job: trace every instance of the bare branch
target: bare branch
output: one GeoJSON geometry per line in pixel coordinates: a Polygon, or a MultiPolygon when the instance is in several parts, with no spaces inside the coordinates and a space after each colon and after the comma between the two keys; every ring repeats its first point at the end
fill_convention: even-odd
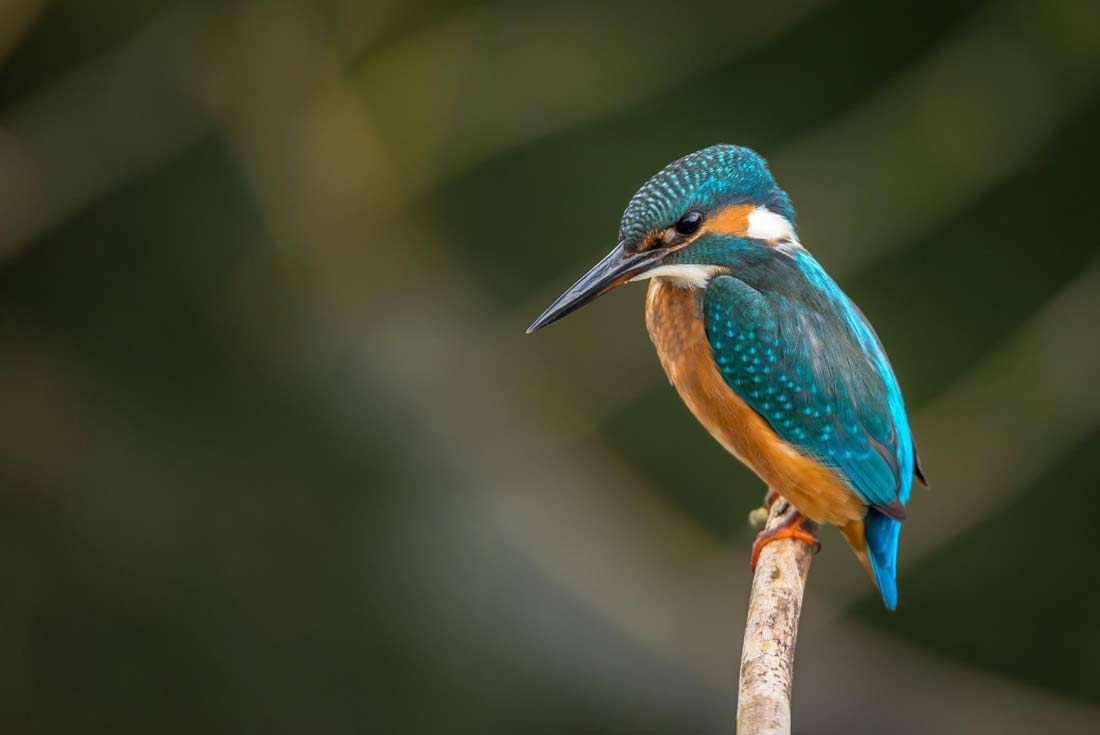
{"type": "MultiPolygon", "coordinates": [[[[787,538],[770,542],[761,550],[754,573],[741,660],[737,718],[738,735],[788,735],[791,730],[790,704],[792,688],[794,656],[804,589],[814,550],[800,540],[787,538]]],[[[781,525],[789,514],[790,505],[781,498],[772,505],[765,528],[770,531],[781,525]]]]}

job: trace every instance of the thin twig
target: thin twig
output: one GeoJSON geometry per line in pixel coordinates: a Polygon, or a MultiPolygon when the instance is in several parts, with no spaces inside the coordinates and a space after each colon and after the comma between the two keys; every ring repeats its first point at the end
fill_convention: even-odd
{"type": "MultiPolygon", "coordinates": [[[[737,735],[788,735],[791,730],[791,698],[795,647],[804,589],[814,551],[809,545],[797,539],[780,539],[768,544],[761,550],[754,573],[741,660],[737,718],[737,735]]],[[[770,530],[780,526],[791,507],[781,497],[772,505],[765,528],[770,530]]]]}

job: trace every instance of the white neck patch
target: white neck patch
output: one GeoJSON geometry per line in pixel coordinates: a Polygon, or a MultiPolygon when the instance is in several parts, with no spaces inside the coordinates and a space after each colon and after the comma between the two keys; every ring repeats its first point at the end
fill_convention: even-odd
{"type": "Polygon", "coordinates": [[[668,264],[655,267],[632,278],[630,282],[645,280],[652,278],[662,278],[677,286],[685,288],[705,288],[710,278],[716,274],[725,270],[721,266],[697,264],[668,264]]]}
{"type": "Polygon", "coordinates": [[[791,222],[785,217],[764,207],[757,207],[748,215],[748,229],[745,237],[791,246],[800,247],[791,222]]]}

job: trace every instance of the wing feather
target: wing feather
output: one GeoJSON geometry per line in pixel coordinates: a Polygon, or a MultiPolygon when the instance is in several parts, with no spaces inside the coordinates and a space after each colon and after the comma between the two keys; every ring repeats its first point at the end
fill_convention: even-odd
{"type": "Polygon", "coordinates": [[[781,294],[758,291],[732,275],[713,277],[704,295],[704,324],[720,373],[733,390],[770,424],[781,438],[840,473],[864,502],[895,518],[904,517],[898,457],[899,434],[891,416],[890,394],[893,378],[888,383],[849,321],[836,314],[795,304],[781,294]]]}

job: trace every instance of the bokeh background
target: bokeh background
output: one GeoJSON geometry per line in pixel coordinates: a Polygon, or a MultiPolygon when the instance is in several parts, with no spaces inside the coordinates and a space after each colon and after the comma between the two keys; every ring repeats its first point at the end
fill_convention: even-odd
{"type": "Polygon", "coordinates": [[[794,703],[798,733],[1096,732],[1100,726],[1098,538],[1100,427],[1100,266],[1095,231],[1100,153],[1100,5],[1093,0],[676,2],[493,2],[6,0],[0,4],[0,643],[0,722],[5,732],[349,732],[670,733],[730,732],[749,577],[747,516],[764,489],[703,432],[667,385],[643,328],[641,287],[625,288],[535,337],[522,332],[550,301],[613,244],[619,216],[634,188],[669,160],[714,142],[739,142],[762,151],[799,208],[801,237],[874,321],[904,385],[932,490],[916,489],[903,536],[900,611],[888,614],[838,535],[830,532],[811,572],[798,653],[794,703]]]}

